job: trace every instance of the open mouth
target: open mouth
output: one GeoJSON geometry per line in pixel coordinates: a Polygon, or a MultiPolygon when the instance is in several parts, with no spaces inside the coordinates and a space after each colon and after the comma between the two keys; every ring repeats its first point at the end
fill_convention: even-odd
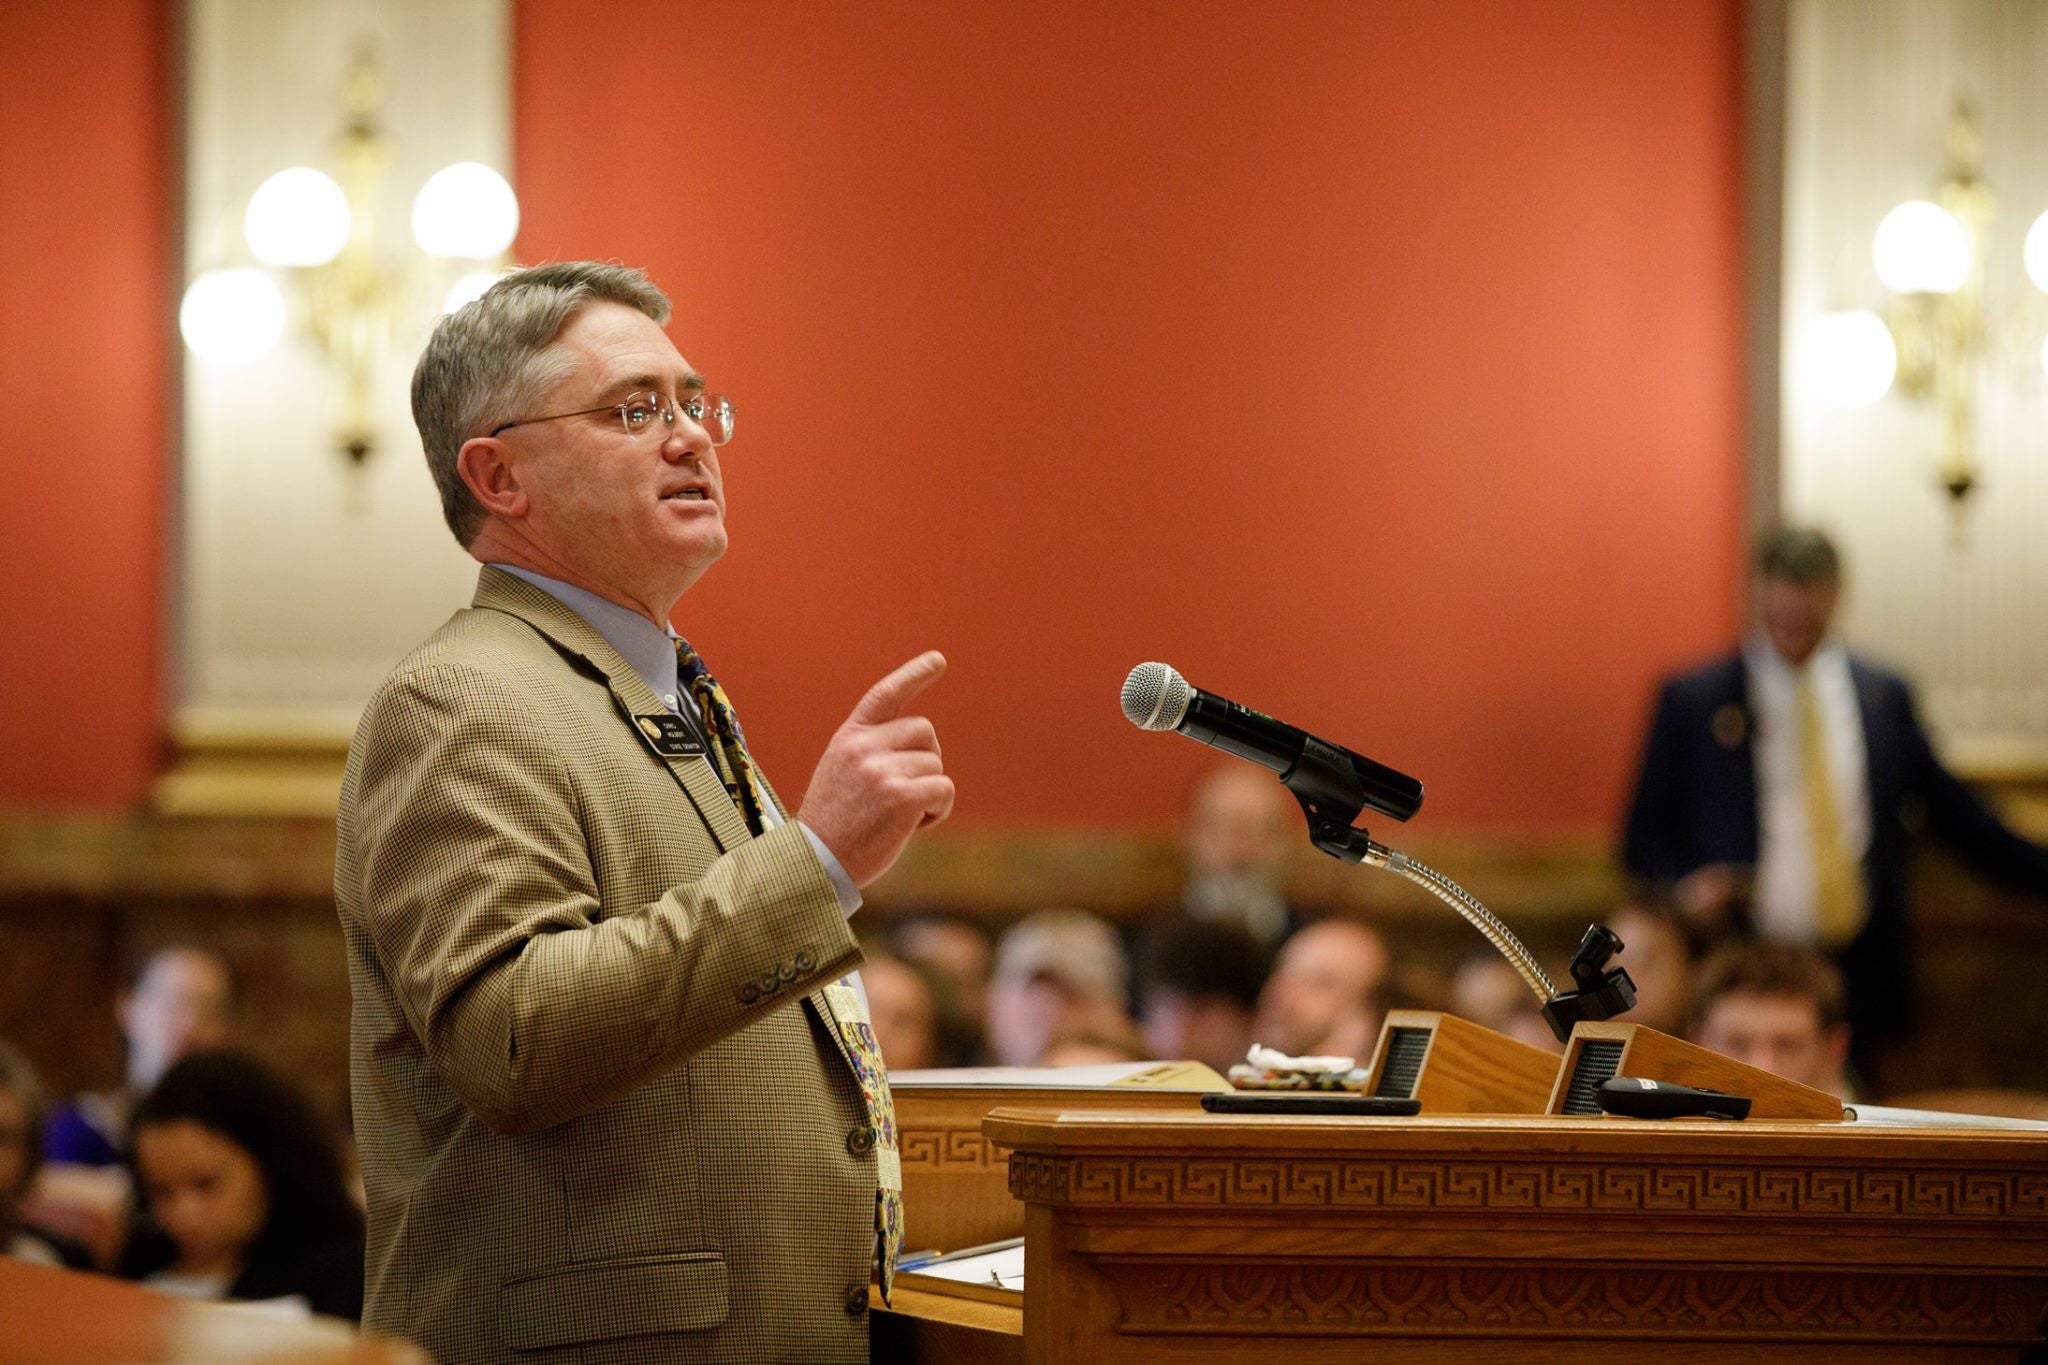
{"type": "Polygon", "coordinates": [[[677,500],[694,500],[698,501],[707,500],[708,494],[704,489],[696,487],[687,487],[663,495],[662,500],[666,501],[677,500]]]}

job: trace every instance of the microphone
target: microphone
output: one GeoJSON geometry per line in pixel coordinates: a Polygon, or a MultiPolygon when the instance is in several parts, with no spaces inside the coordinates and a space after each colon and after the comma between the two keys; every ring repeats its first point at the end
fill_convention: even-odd
{"type": "Polygon", "coordinates": [[[1335,769],[1357,780],[1351,795],[1377,812],[1405,822],[1421,806],[1424,788],[1418,780],[1252,709],[1192,686],[1178,671],[1163,663],[1149,662],[1135,666],[1124,683],[1120,697],[1123,714],[1138,728],[1149,731],[1172,730],[1267,768],[1294,787],[1290,780],[1307,756],[1312,769],[1335,769]]]}
{"type": "Polygon", "coordinates": [[[1143,731],[1173,730],[1274,771],[1300,805],[1308,821],[1311,844],[1334,858],[1392,871],[1437,896],[1476,929],[1509,961],[1539,1002],[1545,1020],[1561,1043],[1570,1039],[1576,1022],[1608,1020],[1635,1004],[1635,987],[1625,969],[1608,965],[1623,942],[1605,925],[1590,925],[1570,965],[1577,990],[1560,994],[1535,957],[1492,912],[1447,876],[1372,839],[1367,831],[1350,825],[1365,806],[1401,821],[1420,808],[1424,790],[1418,780],[1236,703],[1193,687],[1169,665],[1150,661],[1132,669],[1119,697],[1125,717],[1143,731]]]}

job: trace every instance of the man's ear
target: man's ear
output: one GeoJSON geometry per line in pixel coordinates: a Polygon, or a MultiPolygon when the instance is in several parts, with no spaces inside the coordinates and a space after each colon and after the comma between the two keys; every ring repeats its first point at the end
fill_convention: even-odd
{"type": "Polygon", "coordinates": [[[1846,1065],[1851,1042],[1851,1033],[1847,1024],[1840,1024],[1826,1031],[1823,1036],[1824,1048],[1830,1070],[1833,1074],[1840,1075],[1846,1065]]]}
{"type": "Polygon", "coordinates": [[[526,515],[530,499],[521,484],[505,443],[493,437],[475,437],[464,443],[457,455],[456,470],[472,495],[488,514],[504,519],[515,520],[526,515]]]}

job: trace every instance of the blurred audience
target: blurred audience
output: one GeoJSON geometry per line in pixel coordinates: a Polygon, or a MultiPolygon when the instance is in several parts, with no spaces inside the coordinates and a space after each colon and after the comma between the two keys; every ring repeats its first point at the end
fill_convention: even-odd
{"type": "Polygon", "coordinates": [[[865,945],[866,959],[861,969],[872,1025],[886,1066],[892,1071],[972,1065],[978,1058],[980,1043],[979,1028],[961,1012],[950,980],[930,965],[893,954],[884,945],[865,945]]]}
{"type": "Polygon", "coordinates": [[[1148,1061],[1152,1059],[1135,1025],[1120,1015],[1098,1014],[1065,1028],[1056,1034],[1040,1060],[1040,1065],[1051,1067],[1089,1066],[1148,1061]]]}
{"type": "Polygon", "coordinates": [[[1675,911],[1640,903],[1623,903],[1604,922],[1620,937],[1624,945],[1612,963],[1626,969],[1636,990],[1636,1004],[1623,1021],[1641,1024],[1674,1036],[1682,1036],[1691,1017],[1693,946],[1686,926],[1675,911]]]}
{"type": "Polygon", "coordinates": [[[1139,953],[1137,993],[1139,1025],[1147,1055],[1160,1060],[1197,1060],[1224,1074],[1232,1064],[1243,1061],[1251,1042],[1259,995],[1267,976],[1270,955],[1262,943],[1241,925],[1176,916],[1155,924],[1146,934],[1139,953]]]}
{"type": "Polygon", "coordinates": [[[860,975],[867,999],[869,1017],[877,1045],[887,1069],[895,1072],[933,1067],[937,1051],[936,1006],[933,992],[925,976],[908,962],[875,948],[866,948],[860,975]]]}
{"type": "Polygon", "coordinates": [[[34,1180],[40,1161],[40,1135],[44,1109],[41,1087],[32,1067],[17,1050],[0,1042],[0,1255],[47,1266],[82,1266],[85,1262],[84,1252],[28,1225],[22,1205],[34,1180]]]}
{"type": "Polygon", "coordinates": [[[119,1267],[121,1273],[179,1297],[254,1300],[297,1299],[313,1312],[358,1320],[361,1312],[364,1266],[364,1218],[345,1186],[341,1158],[330,1130],[297,1091],[250,1058],[232,1052],[194,1052],[170,1068],[135,1110],[129,1132],[131,1160],[142,1207],[119,1267]]]}
{"type": "Polygon", "coordinates": [[[1290,851],[1304,836],[1303,818],[1293,798],[1271,773],[1236,760],[1211,769],[1192,790],[1181,835],[1186,877],[1181,909],[1192,919],[1238,925],[1269,949],[1284,940],[1300,922],[1299,912],[1286,900],[1284,872],[1290,851]]]}
{"type": "Polygon", "coordinates": [[[989,935],[980,925],[954,914],[926,913],[910,917],[897,925],[890,935],[896,952],[908,961],[923,963],[941,973],[951,983],[959,1011],[977,1024],[986,1017],[988,987],[992,971],[993,949],[989,935]]]}
{"type": "Polygon", "coordinates": [[[1054,1039],[1084,1029],[1115,1035],[1129,1024],[1123,1010],[1128,976],[1124,950],[1115,930],[1099,917],[1074,909],[1049,909],[1032,913],[1005,932],[999,941],[988,995],[986,1036],[989,1054],[997,1065],[1028,1066],[1041,1064],[1054,1039]]]}
{"type": "Polygon", "coordinates": [[[1563,1050],[1542,1015],[1534,993],[1514,967],[1490,946],[1469,950],[1451,974],[1449,1013],[1530,1045],[1554,1052],[1563,1050]]]}
{"type": "Polygon", "coordinates": [[[44,1135],[44,1156],[51,1162],[90,1166],[116,1166],[123,1158],[122,1142],[133,1104],[157,1082],[167,1069],[189,1051],[222,1046],[229,1041],[237,995],[236,980],[227,962],[212,950],[192,945],[172,945],[147,958],[116,1002],[114,1011],[123,1037],[125,1084],[116,1090],[83,1094],[52,1113],[44,1135]]]}
{"type": "Polygon", "coordinates": [[[1362,1065],[1374,1051],[1383,1011],[1382,993],[1391,964],[1385,944],[1376,932],[1355,920],[1325,919],[1299,929],[1282,945],[1273,971],[1260,994],[1253,1030],[1254,1041],[1292,1055],[1351,1056],[1362,1065]]]}
{"type": "Polygon", "coordinates": [[[1850,1045],[1842,975],[1827,959],[1809,948],[1766,942],[1731,942],[1714,951],[1701,966],[1697,982],[1693,1040],[1726,1056],[1848,1100],[1853,1098],[1844,1069],[1850,1045]]]}
{"type": "Polygon", "coordinates": [[[81,1094],[51,1112],[42,1129],[44,1162],[27,1205],[38,1225],[86,1249],[95,1265],[110,1268],[125,1238],[131,1195],[129,1172],[123,1161],[126,1130],[135,1101],[152,1087],[171,1064],[191,1050],[222,1045],[231,1033],[238,986],[228,963],[213,950],[182,943],[162,948],[143,961],[112,1007],[122,1037],[124,1083],[113,1090],[81,1094]]]}

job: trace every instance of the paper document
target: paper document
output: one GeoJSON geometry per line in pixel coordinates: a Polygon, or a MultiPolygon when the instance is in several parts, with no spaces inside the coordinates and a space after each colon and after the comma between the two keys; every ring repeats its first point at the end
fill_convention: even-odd
{"type": "MultiPolygon", "coordinates": [[[[1024,1286],[1025,1251],[1021,1237],[983,1247],[977,1247],[929,1259],[907,1258],[899,1265],[897,1276],[900,1283],[914,1283],[918,1277],[940,1281],[951,1287],[1022,1294],[1024,1286]]],[[[916,1285],[922,1288],[940,1289],[939,1285],[916,1285]]]]}
{"type": "Polygon", "coordinates": [[[970,1086],[988,1088],[1142,1088],[1167,1091],[1207,1092],[1231,1089],[1225,1079],[1203,1063],[1146,1061],[1065,1067],[986,1067],[919,1069],[889,1073],[892,1090],[925,1086],[970,1086]]]}

